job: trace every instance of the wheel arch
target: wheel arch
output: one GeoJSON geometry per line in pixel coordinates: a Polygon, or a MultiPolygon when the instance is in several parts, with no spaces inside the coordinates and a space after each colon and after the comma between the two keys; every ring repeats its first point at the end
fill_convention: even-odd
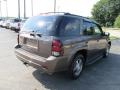
{"type": "Polygon", "coordinates": [[[74,57],[79,54],[83,55],[84,59],[84,65],[87,59],[87,50],[86,49],[82,49],[80,50],[79,50],[73,54],[71,58],[70,57],[70,61],[69,66],[70,66],[74,57]]]}
{"type": "Polygon", "coordinates": [[[110,41],[108,43],[111,47],[111,41],[110,41]]]}

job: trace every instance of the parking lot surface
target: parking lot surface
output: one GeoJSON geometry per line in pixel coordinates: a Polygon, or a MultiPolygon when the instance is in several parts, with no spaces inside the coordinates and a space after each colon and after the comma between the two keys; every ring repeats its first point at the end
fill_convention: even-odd
{"type": "Polygon", "coordinates": [[[23,65],[20,61],[16,59],[14,52],[14,46],[15,46],[17,42],[16,37],[17,37],[17,33],[13,32],[13,31],[1,28],[0,29],[0,90],[44,90],[48,89],[53,90],[120,90],[120,41],[119,39],[112,42],[112,46],[109,57],[104,59],[102,59],[91,65],[86,67],[81,75],[79,79],[75,80],[71,80],[66,72],[57,73],[53,75],[48,75],[37,70],[31,67],[27,67],[23,65]]]}

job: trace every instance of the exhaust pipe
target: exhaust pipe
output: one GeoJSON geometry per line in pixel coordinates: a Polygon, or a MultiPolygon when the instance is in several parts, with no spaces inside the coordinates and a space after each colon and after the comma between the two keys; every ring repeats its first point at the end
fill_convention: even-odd
{"type": "Polygon", "coordinates": [[[27,67],[29,66],[27,62],[22,63],[27,67]]]}

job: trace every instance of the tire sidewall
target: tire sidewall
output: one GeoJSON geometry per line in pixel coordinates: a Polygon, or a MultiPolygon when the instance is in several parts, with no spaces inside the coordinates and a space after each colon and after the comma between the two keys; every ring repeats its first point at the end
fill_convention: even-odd
{"type": "Polygon", "coordinates": [[[82,72],[82,71],[84,67],[84,59],[83,55],[79,54],[75,55],[75,56],[72,61],[70,67],[69,71],[70,73],[71,78],[72,76],[72,79],[77,79],[80,75],[82,72]],[[76,62],[78,59],[79,57],[82,61],[82,69],[80,73],[79,74],[79,75],[75,75],[74,70],[73,70],[75,66],[76,62]]]}
{"type": "Polygon", "coordinates": [[[105,58],[109,56],[110,49],[110,45],[107,45],[107,46],[103,55],[104,59],[105,58]]]}

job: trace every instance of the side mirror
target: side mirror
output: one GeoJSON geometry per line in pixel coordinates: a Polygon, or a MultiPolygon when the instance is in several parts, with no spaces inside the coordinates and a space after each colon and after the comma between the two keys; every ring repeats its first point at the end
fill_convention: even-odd
{"type": "Polygon", "coordinates": [[[103,35],[106,36],[110,36],[110,33],[108,32],[104,32],[103,35]]]}

